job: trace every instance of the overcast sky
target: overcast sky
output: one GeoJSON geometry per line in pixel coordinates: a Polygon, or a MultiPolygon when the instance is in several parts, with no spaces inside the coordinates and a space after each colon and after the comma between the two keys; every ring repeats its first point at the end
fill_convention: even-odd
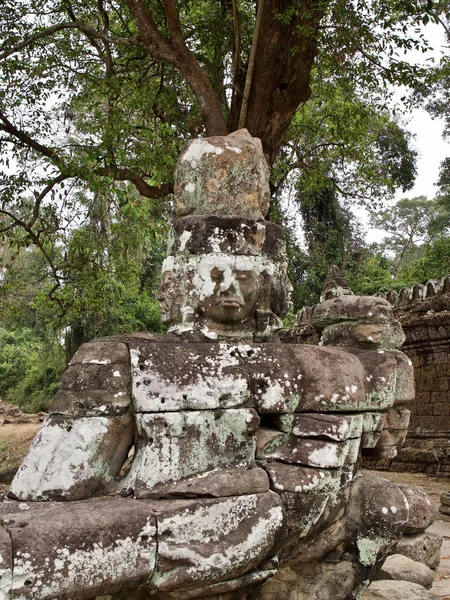
{"type": "MultiPolygon", "coordinates": [[[[440,162],[450,154],[450,143],[444,140],[442,136],[444,127],[442,119],[432,119],[424,109],[415,109],[409,115],[405,114],[406,128],[415,135],[413,146],[418,152],[417,168],[418,172],[414,188],[406,193],[398,192],[396,199],[398,200],[404,197],[411,198],[422,195],[433,198],[437,191],[435,184],[438,178],[440,162]]],[[[442,27],[434,24],[429,24],[424,30],[434,50],[424,54],[410,52],[411,62],[422,61],[428,57],[433,56],[437,64],[443,53],[448,54],[449,49],[445,42],[444,33],[442,27]]],[[[379,231],[370,229],[366,238],[370,242],[381,241],[383,234],[379,231]]],[[[362,217],[362,212],[357,214],[362,217]]]]}

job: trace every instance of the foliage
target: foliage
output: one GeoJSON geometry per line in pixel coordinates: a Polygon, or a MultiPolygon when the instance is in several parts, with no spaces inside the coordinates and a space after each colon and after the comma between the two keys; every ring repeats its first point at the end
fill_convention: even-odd
{"type": "Polygon", "coordinates": [[[47,408],[58,386],[60,374],[65,365],[65,355],[63,346],[56,340],[44,340],[36,335],[35,331],[26,327],[10,331],[0,326],[0,397],[4,400],[18,405],[26,412],[35,412],[47,408]]]}
{"type": "Polygon", "coordinates": [[[439,279],[450,273],[450,237],[444,237],[433,241],[424,245],[423,253],[422,257],[404,266],[399,273],[399,277],[404,283],[404,285],[412,285],[415,283],[420,283],[424,284],[429,279],[439,279]]]}
{"type": "Polygon", "coordinates": [[[371,221],[373,226],[383,230],[388,234],[379,247],[383,251],[391,255],[392,271],[393,275],[397,276],[407,264],[421,258],[425,250],[424,243],[430,242],[439,235],[443,235],[449,223],[442,220],[443,214],[440,204],[436,199],[430,200],[423,196],[410,199],[406,198],[399,201],[393,207],[372,214],[371,221]]]}

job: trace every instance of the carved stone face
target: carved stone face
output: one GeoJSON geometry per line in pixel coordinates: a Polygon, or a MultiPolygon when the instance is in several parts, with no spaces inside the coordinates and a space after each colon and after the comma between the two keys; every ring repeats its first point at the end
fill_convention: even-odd
{"type": "Polygon", "coordinates": [[[259,277],[254,271],[247,269],[239,269],[235,266],[231,264],[213,267],[210,273],[211,280],[214,285],[213,292],[202,301],[199,307],[199,312],[216,323],[240,323],[250,317],[256,305],[259,287],[258,283],[259,277]]]}

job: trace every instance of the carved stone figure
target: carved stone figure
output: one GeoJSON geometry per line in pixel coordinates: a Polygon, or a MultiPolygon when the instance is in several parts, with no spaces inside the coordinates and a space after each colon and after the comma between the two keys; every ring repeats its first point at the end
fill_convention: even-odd
{"type": "Polygon", "coordinates": [[[382,445],[387,413],[413,397],[412,365],[398,349],[403,337],[387,300],[332,294],[315,312],[315,327],[322,332],[323,347],[279,343],[280,318],[288,306],[289,291],[283,231],[264,219],[268,206],[267,170],[260,144],[244,130],[227,137],[193,141],[182,153],[177,173],[175,205],[179,218],[175,223],[163,269],[160,293],[162,315],[170,330],[165,336],[142,333],[95,340],[79,348],[63,377],[48,420],[42,426],[11,486],[10,499],[1,506],[0,553],[0,597],[20,599],[90,599],[107,594],[115,600],[176,599],[347,600],[359,598],[379,565],[411,521],[409,506],[417,508],[426,501],[412,489],[407,492],[377,477],[357,472],[361,453],[382,445]]]}

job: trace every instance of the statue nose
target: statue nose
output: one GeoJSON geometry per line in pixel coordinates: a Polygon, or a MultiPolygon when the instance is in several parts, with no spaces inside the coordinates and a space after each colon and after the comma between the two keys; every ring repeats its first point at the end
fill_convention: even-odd
{"type": "Polygon", "coordinates": [[[220,295],[236,295],[237,290],[236,286],[234,282],[231,282],[230,284],[225,287],[222,287],[220,291],[220,295]]]}

